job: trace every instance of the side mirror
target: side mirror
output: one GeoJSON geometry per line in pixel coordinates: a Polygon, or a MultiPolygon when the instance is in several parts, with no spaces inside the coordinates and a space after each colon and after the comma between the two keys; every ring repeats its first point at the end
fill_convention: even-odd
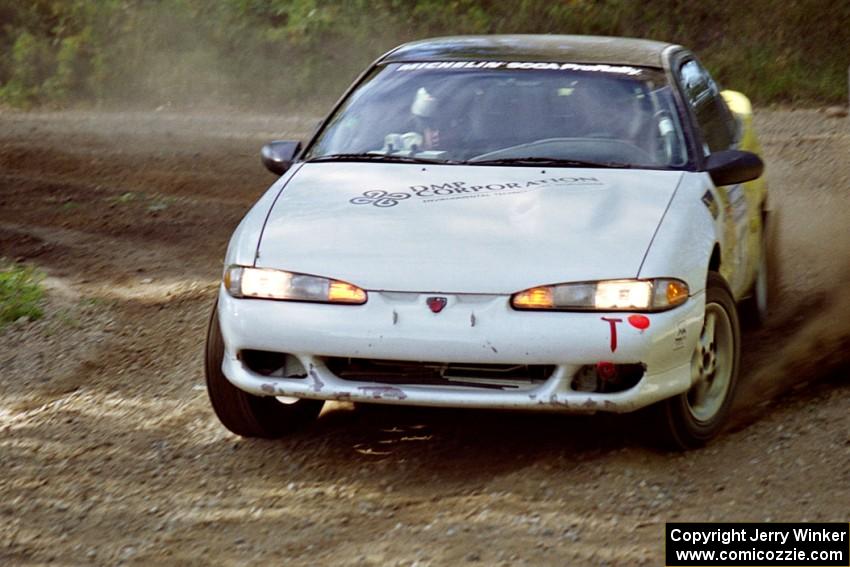
{"type": "Polygon", "coordinates": [[[764,164],[759,156],[751,152],[739,150],[724,150],[713,153],[707,158],[705,170],[709,173],[716,186],[726,186],[742,183],[756,179],[762,175],[764,168],[764,164]]]}
{"type": "Polygon", "coordinates": [[[292,163],[301,150],[301,142],[297,141],[272,141],[261,148],[261,156],[262,162],[267,169],[273,173],[280,175],[284,173],[291,167],[292,163]]]}

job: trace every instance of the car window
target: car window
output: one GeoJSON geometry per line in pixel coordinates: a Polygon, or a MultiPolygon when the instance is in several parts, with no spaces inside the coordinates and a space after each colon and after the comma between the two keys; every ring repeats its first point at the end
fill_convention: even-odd
{"type": "Polygon", "coordinates": [[[719,87],[706,70],[695,60],[690,60],[681,66],[679,74],[683,90],[696,119],[702,135],[704,152],[707,156],[712,152],[733,148],[735,144],[737,128],[735,120],[722,97],[719,87]]]}
{"type": "Polygon", "coordinates": [[[438,62],[434,63],[395,63],[376,68],[338,109],[306,154],[307,159],[337,154],[363,153],[414,156],[438,160],[465,161],[510,158],[545,158],[617,163],[658,168],[682,167],[688,159],[670,85],[661,70],[621,67],[552,63],[438,62]]]}

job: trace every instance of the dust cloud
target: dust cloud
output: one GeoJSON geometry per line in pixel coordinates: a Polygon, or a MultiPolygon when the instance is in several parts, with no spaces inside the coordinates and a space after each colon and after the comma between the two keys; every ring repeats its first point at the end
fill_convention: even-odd
{"type": "Polygon", "coordinates": [[[831,118],[818,110],[765,111],[756,114],[756,126],[763,143],[771,200],[779,214],[776,235],[778,269],[774,270],[780,292],[773,302],[776,312],[767,329],[745,337],[745,366],[735,414],[739,422],[746,422],[763,414],[762,408],[772,399],[790,391],[804,389],[821,380],[847,380],[850,375],[850,232],[850,168],[846,159],[850,152],[850,122],[831,118]]]}
{"type": "Polygon", "coordinates": [[[818,381],[832,379],[847,380],[850,369],[850,273],[836,287],[813,305],[801,308],[793,315],[772,323],[761,342],[766,343],[761,352],[751,364],[750,374],[742,378],[744,382],[736,403],[742,408],[735,415],[737,422],[747,422],[758,416],[763,404],[790,391],[807,387],[818,381]]]}

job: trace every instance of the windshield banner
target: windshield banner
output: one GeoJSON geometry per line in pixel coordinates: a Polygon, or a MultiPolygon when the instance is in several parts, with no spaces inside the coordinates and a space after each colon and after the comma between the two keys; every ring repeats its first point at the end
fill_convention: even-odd
{"type": "Polygon", "coordinates": [[[434,70],[496,69],[513,70],[532,70],[579,71],[623,74],[633,76],[640,75],[642,71],[638,68],[629,66],[615,66],[604,64],[590,64],[543,62],[511,62],[489,61],[452,61],[448,62],[428,62],[404,63],[399,65],[397,71],[434,70]]]}

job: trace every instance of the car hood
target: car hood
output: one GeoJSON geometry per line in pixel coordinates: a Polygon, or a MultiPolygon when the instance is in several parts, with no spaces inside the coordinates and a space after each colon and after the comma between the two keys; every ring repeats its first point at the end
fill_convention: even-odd
{"type": "Polygon", "coordinates": [[[563,282],[635,277],[682,174],[677,171],[398,164],[325,162],[304,164],[291,177],[270,211],[259,245],[256,265],[345,280],[368,290],[495,294],[507,294],[538,285],[563,282]]]}

